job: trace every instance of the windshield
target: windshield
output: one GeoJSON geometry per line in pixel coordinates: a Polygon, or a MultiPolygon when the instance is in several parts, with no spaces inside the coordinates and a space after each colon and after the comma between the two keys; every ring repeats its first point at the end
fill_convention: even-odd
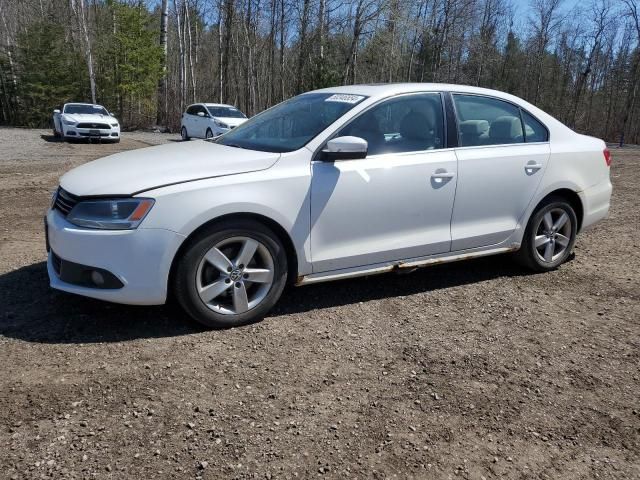
{"type": "Polygon", "coordinates": [[[64,106],[64,113],[69,114],[94,114],[109,115],[107,110],[103,107],[99,105],[79,104],[70,104],[64,106]]]}
{"type": "Polygon", "coordinates": [[[237,109],[233,107],[215,106],[207,106],[208,111],[212,117],[235,118],[247,118],[242,112],[237,109]]]}
{"type": "Polygon", "coordinates": [[[288,152],[296,150],[304,146],[318,134],[367,97],[359,95],[322,93],[310,93],[297,96],[270,109],[252,118],[238,127],[222,136],[216,141],[220,144],[261,151],[276,152],[288,152]]]}

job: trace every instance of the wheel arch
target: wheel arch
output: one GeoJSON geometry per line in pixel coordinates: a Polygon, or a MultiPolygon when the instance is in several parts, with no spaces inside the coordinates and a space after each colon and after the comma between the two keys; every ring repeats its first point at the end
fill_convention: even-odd
{"type": "Polygon", "coordinates": [[[566,200],[571,205],[575,212],[578,221],[577,232],[581,230],[584,217],[584,206],[580,197],[577,192],[569,188],[558,188],[548,193],[542,198],[537,203],[531,214],[532,215],[544,201],[551,197],[560,197],[566,200]]]}
{"type": "Polygon", "coordinates": [[[225,214],[207,221],[192,231],[182,242],[172,260],[168,280],[168,295],[171,295],[171,285],[173,284],[177,261],[183,254],[192,239],[205,229],[209,228],[214,225],[230,220],[252,220],[261,223],[272,230],[278,236],[284,247],[287,258],[288,276],[287,283],[295,283],[298,273],[298,260],[294,244],[288,232],[276,221],[264,215],[254,213],[244,212],[242,213],[233,213],[225,214]]]}

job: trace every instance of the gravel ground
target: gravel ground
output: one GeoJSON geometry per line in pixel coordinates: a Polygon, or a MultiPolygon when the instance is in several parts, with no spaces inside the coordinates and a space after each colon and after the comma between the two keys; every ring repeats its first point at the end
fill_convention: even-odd
{"type": "Polygon", "coordinates": [[[175,140],[176,136],[142,133],[125,134],[118,145],[67,144],[52,141],[48,131],[0,129],[0,364],[0,477],[13,478],[372,478],[640,478],[640,258],[638,186],[640,182],[640,149],[613,150],[614,201],[609,219],[578,237],[574,259],[553,273],[532,275],[515,267],[506,256],[431,267],[409,275],[388,275],[288,290],[276,310],[261,324],[227,331],[203,331],[172,307],[125,307],[50,291],[46,278],[42,217],[59,176],[71,167],[112,152],[175,140]]]}

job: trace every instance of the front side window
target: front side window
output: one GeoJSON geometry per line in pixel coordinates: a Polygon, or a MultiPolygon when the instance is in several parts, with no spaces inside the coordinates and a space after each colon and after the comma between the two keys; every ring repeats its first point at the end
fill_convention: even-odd
{"type": "Polygon", "coordinates": [[[342,128],[335,136],[353,136],[362,138],[368,142],[368,155],[422,151],[443,148],[444,130],[444,118],[440,93],[426,93],[424,94],[413,94],[391,99],[373,107],[342,128]]]}
{"type": "Polygon", "coordinates": [[[503,144],[524,143],[524,137],[521,117],[519,108],[507,102],[493,98],[471,95],[453,94],[457,114],[459,141],[460,146],[498,145],[503,144]]]}
{"type": "Polygon", "coordinates": [[[247,118],[244,114],[237,109],[233,107],[211,106],[207,106],[209,113],[212,117],[231,118],[247,118]]]}
{"type": "Polygon", "coordinates": [[[93,114],[108,115],[107,110],[103,107],[99,105],[73,104],[67,104],[64,109],[64,113],[69,114],[93,114]]]}
{"type": "Polygon", "coordinates": [[[321,132],[366,98],[362,95],[319,93],[309,93],[297,96],[255,116],[246,122],[220,137],[215,141],[220,144],[255,150],[273,152],[288,152],[296,150],[304,146],[321,132]]]}

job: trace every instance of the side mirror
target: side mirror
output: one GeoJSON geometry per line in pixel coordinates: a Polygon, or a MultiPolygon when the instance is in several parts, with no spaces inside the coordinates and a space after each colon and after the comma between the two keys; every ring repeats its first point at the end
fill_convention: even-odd
{"type": "Polygon", "coordinates": [[[58,109],[54,109],[53,112],[55,114],[59,114],[62,112],[58,109]]]}
{"type": "Polygon", "coordinates": [[[197,115],[200,117],[205,117],[205,113],[201,111],[196,113],[198,114],[197,115]]]}
{"type": "Polygon", "coordinates": [[[322,151],[324,160],[329,161],[355,159],[361,159],[366,158],[368,151],[368,145],[367,141],[359,137],[349,136],[345,136],[332,139],[328,141],[325,147],[322,151]]]}

